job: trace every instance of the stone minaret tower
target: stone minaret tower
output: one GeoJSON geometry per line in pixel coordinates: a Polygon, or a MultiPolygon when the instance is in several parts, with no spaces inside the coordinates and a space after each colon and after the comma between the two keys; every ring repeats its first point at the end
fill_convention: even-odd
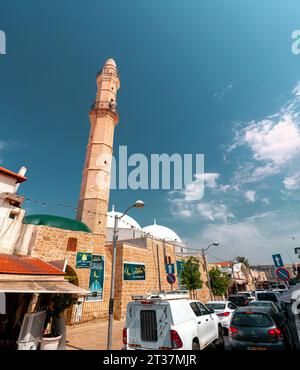
{"type": "Polygon", "coordinates": [[[91,125],[84,170],[83,170],[81,190],[77,213],[77,219],[83,222],[95,233],[106,236],[106,216],[108,209],[112,158],[114,130],[118,122],[118,115],[116,105],[116,95],[120,85],[116,64],[113,59],[108,59],[104,65],[103,69],[97,74],[97,92],[96,99],[90,110],[89,116],[91,125]]]}

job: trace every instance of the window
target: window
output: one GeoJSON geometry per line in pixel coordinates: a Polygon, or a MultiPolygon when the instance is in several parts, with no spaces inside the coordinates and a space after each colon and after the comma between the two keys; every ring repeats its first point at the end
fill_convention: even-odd
{"type": "Polygon", "coordinates": [[[77,238],[74,238],[72,237],[68,239],[67,247],[67,251],[75,252],[77,249],[77,238]]]}
{"type": "Polygon", "coordinates": [[[140,313],[141,336],[142,341],[152,342],[156,342],[158,339],[157,326],[156,311],[154,310],[141,310],[140,313]]]}
{"type": "MultiPolygon", "coordinates": [[[[208,306],[206,307],[208,307],[215,310],[221,310],[225,309],[225,304],[221,303],[210,303],[206,305],[208,306]]],[[[228,306],[229,308],[229,303],[228,306]]]]}
{"type": "Polygon", "coordinates": [[[202,314],[199,307],[196,302],[194,302],[190,304],[191,307],[193,311],[196,316],[201,316],[202,314]]]}
{"type": "Polygon", "coordinates": [[[202,303],[198,302],[197,303],[200,308],[201,312],[203,316],[206,315],[210,315],[210,312],[209,311],[202,303]]]}
{"type": "Polygon", "coordinates": [[[248,312],[244,313],[241,313],[235,314],[232,320],[232,326],[237,325],[235,326],[248,327],[266,327],[273,326],[274,324],[269,316],[269,315],[262,313],[255,313],[251,312],[247,313],[248,312]]]}
{"type": "Polygon", "coordinates": [[[10,212],[9,214],[9,218],[13,220],[16,218],[16,214],[14,212],[10,212]]]}
{"type": "Polygon", "coordinates": [[[228,308],[229,308],[234,310],[238,307],[233,304],[234,303],[229,302],[228,304],[228,308]]]}

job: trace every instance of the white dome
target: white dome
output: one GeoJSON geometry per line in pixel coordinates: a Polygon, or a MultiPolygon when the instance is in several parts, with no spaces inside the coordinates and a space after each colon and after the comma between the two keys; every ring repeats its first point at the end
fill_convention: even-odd
{"type": "MultiPolygon", "coordinates": [[[[132,227],[137,229],[141,230],[141,228],[139,224],[131,217],[127,215],[124,215],[118,222],[118,228],[121,229],[132,229],[132,227]]],[[[108,211],[107,222],[107,228],[114,228],[114,225],[115,215],[120,216],[122,216],[123,213],[117,212],[114,210],[114,206],[113,206],[111,211],[109,213],[108,211]]]]}
{"type": "Polygon", "coordinates": [[[156,224],[155,220],[154,219],[154,224],[152,225],[147,226],[142,229],[143,232],[148,233],[155,237],[160,239],[164,239],[167,241],[176,241],[182,244],[182,240],[180,238],[174,231],[167,227],[160,225],[156,224]]]}

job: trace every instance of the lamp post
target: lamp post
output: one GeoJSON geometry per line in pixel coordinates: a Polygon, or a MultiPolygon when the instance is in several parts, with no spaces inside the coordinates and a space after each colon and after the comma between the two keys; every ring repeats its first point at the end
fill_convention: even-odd
{"type": "Polygon", "coordinates": [[[142,208],[146,205],[145,204],[142,200],[137,200],[133,205],[129,206],[121,216],[115,215],[114,225],[113,240],[113,252],[112,259],[111,282],[110,289],[109,312],[108,332],[107,345],[107,350],[111,350],[112,338],[112,332],[114,316],[114,295],[115,278],[116,256],[116,251],[118,236],[118,221],[132,208],[142,208]]]}
{"type": "Polygon", "coordinates": [[[207,250],[212,246],[218,246],[219,244],[219,242],[215,242],[211,244],[206,248],[202,248],[202,254],[204,262],[205,269],[207,277],[207,281],[210,294],[210,299],[213,300],[213,296],[211,286],[210,279],[207,266],[207,262],[205,252],[207,250]]]}

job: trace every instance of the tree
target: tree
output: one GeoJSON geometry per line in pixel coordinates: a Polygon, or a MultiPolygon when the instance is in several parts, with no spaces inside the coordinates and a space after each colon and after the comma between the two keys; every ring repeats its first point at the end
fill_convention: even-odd
{"type": "Polygon", "coordinates": [[[235,259],[238,263],[243,263],[248,269],[250,266],[249,262],[247,258],[241,256],[237,256],[235,259]]]}
{"type": "Polygon", "coordinates": [[[231,277],[226,274],[221,272],[220,268],[215,267],[209,271],[209,274],[211,286],[212,291],[214,296],[222,296],[226,294],[228,290],[228,288],[231,282],[231,277]]]}
{"type": "Polygon", "coordinates": [[[181,284],[186,286],[186,287],[190,292],[192,298],[195,298],[195,290],[198,289],[202,288],[203,284],[203,282],[201,279],[201,274],[199,270],[199,267],[200,263],[198,258],[192,256],[184,263],[183,268],[181,275],[181,284]]]}

